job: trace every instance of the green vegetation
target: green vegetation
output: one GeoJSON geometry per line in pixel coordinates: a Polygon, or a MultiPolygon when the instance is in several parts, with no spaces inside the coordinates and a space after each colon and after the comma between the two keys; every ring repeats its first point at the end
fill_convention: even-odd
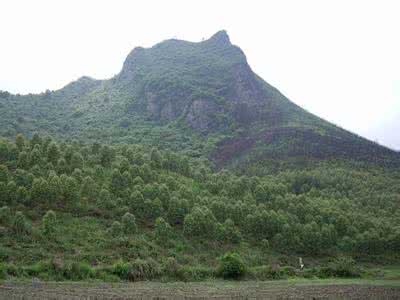
{"type": "Polygon", "coordinates": [[[288,170],[268,176],[241,176],[225,170],[215,174],[200,160],[195,160],[167,151],[161,151],[141,145],[119,145],[83,144],[75,141],[59,143],[48,137],[36,135],[31,140],[18,135],[15,141],[1,140],[0,147],[2,154],[0,162],[0,274],[3,278],[8,276],[21,277],[37,276],[44,279],[59,280],[84,280],[92,278],[107,280],[142,280],[146,279],[189,280],[203,280],[209,278],[245,278],[263,280],[297,277],[314,278],[368,276],[368,262],[398,263],[400,246],[400,216],[398,206],[400,174],[394,171],[384,172],[379,168],[357,169],[330,162],[322,162],[318,168],[300,171],[288,170]],[[301,255],[307,266],[302,272],[299,268],[298,259],[301,255]]]}
{"type": "Polygon", "coordinates": [[[166,280],[196,281],[217,278],[266,280],[292,278],[373,277],[372,270],[379,264],[400,264],[400,157],[398,153],[343,130],[301,109],[252,72],[242,51],[231,44],[225,32],[220,32],[200,44],[169,39],[148,49],[136,48],[128,56],[120,73],[113,78],[101,81],[84,77],[57,91],[22,96],[0,91],[0,159],[0,278],[16,277],[23,278],[37,277],[48,280],[166,280]],[[299,257],[303,258],[306,267],[300,270],[299,257]]]}

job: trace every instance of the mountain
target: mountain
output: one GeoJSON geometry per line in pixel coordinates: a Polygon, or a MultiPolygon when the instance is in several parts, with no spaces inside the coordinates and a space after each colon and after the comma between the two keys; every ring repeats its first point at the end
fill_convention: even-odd
{"type": "Polygon", "coordinates": [[[59,90],[24,96],[0,92],[0,136],[9,138],[0,139],[0,282],[20,279],[27,281],[97,280],[106,282],[152,280],[185,282],[226,278],[225,269],[248,280],[266,280],[298,277],[317,278],[338,277],[393,278],[393,267],[386,273],[376,267],[400,265],[400,169],[387,166],[399,166],[399,154],[335,126],[307,112],[290,101],[251,70],[242,51],[231,43],[223,30],[200,44],[170,39],[148,49],[136,48],[128,56],[120,73],[107,81],[83,77],[59,90]],[[298,270],[298,257],[304,258],[305,268],[298,270]],[[210,168],[211,162],[220,170],[210,168]]]}
{"type": "Polygon", "coordinates": [[[67,137],[87,141],[99,140],[111,143],[138,143],[155,145],[176,150],[183,150],[192,156],[210,157],[217,167],[233,166],[266,165],[286,163],[305,164],[326,160],[349,160],[381,164],[385,166],[399,166],[400,155],[396,152],[351,133],[313,115],[296,105],[252,71],[242,50],[232,44],[226,32],[221,30],[207,40],[197,43],[173,39],[164,41],[150,48],[135,48],[127,57],[120,73],[108,80],[97,80],[87,77],[83,77],[59,90],[35,95],[11,95],[5,92],[0,94],[1,135],[13,136],[20,131],[29,137],[34,132],[45,133],[63,138],[67,137]]]}

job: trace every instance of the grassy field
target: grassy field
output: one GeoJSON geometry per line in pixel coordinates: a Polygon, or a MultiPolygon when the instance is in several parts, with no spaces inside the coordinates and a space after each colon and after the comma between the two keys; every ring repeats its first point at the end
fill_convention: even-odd
{"type": "Polygon", "coordinates": [[[66,283],[52,282],[41,283],[36,281],[26,282],[3,282],[0,286],[0,299],[289,299],[313,299],[317,298],[330,299],[400,299],[400,280],[396,280],[340,279],[318,280],[294,279],[295,280],[257,282],[253,281],[216,281],[192,283],[184,283],[180,282],[172,283],[145,282],[129,283],[105,283],[95,282],[81,283],[70,282],[66,283]]]}

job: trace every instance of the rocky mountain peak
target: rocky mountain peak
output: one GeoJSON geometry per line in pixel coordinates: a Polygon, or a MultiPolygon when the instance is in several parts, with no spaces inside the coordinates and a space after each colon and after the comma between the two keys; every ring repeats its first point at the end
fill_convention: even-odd
{"type": "Polygon", "coordinates": [[[216,44],[223,45],[231,45],[230,39],[228,35],[226,30],[221,30],[214,34],[208,41],[218,43],[216,44]]]}

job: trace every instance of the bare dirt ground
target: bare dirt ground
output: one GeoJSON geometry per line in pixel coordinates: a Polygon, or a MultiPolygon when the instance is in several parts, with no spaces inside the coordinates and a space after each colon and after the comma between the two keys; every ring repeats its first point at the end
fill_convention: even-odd
{"type": "Polygon", "coordinates": [[[392,286],[387,284],[381,285],[358,283],[334,282],[330,283],[312,282],[308,283],[304,282],[299,283],[283,282],[227,282],[185,283],[164,283],[146,282],[127,284],[87,283],[75,283],[5,282],[0,285],[0,299],[74,299],[179,299],[252,299],[400,299],[400,287],[398,283],[392,286]]]}

